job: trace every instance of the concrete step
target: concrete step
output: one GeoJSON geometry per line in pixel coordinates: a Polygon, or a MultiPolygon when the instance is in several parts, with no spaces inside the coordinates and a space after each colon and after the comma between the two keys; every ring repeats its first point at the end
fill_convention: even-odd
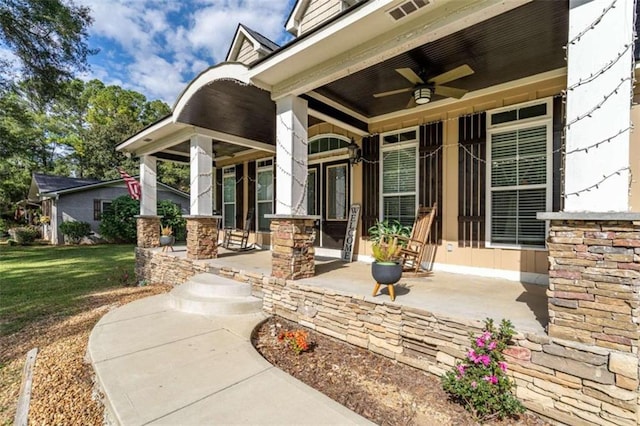
{"type": "Polygon", "coordinates": [[[243,283],[211,273],[202,273],[193,276],[185,283],[180,286],[185,287],[195,296],[204,297],[245,297],[251,295],[251,285],[247,283],[243,283]]]}
{"type": "Polygon", "coordinates": [[[170,293],[172,308],[182,312],[205,315],[237,315],[255,313],[262,311],[262,300],[256,297],[251,296],[251,286],[245,283],[241,283],[218,275],[205,273],[196,275],[185,283],[174,288],[170,293]]]}

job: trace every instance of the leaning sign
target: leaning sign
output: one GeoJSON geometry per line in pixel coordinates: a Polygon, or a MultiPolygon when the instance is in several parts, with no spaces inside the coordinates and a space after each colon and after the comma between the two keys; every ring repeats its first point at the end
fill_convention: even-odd
{"type": "Polygon", "coordinates": [[[360,204],[353,204],[350,208],[343,250],[342,253],[342,260],[348,262],[352,262],[353,251],[354,247],[357,228],[360,212],[360,204]]]}

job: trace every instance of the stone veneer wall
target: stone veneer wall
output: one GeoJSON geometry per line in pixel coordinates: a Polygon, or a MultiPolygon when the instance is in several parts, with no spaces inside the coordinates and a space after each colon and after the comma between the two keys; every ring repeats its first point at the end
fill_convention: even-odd
{"type": "MultiPolygon", "coordinates": [[[[240,281],[251,283],[256,293],[262,295],[266,314],[281,316],[322,333],[364,348],[439,376],[453,367],[457,360],[463,359],[470,348],[469,333],[480,334],[483,322],[450,318],[423,310],[388,302],[375,301],[365,297],[312,286],[305,286],[299,282],[269,277],[228,268],[206,270],[240,281]]],[[[571,425],[638,425],[638,359],[636,355],[613,349],[530,333],[517,333],[513,346],[506,351],[510,375],[516,383],[516,394],[528,409],[552,420],[571,425]]],[[[176,285],[179,280],[169,277],[180,276],[186,281],[189,276],[208,269],[200,263],[179,259],[167,254],[138,249],[138,273],[145,274],[151,282],[158,280],[176,285]]]]}
{"type": "Polygon", "coordinates": [[[549,276],[549,335],[626,352],[638,354],[640,331],[639,327],[640,313],[640,223],[629,221],[552,220],[548,242],[550,267],[549,276]]]}
{"type": "Polygon", "coordinates": [[[137,246],[145,248],[158,247],[160,246],[160,216],[136,216],[137,246]]]}
{"type": "Polygon", "coordinates": [[[186,240],[187,252],[187,258],[196,260],[216,258],[218,253],[217,240],[218,242],[218,218],[214,217],[200,216],[185,216],[186,220],[186,224],[187,236],[186,240]]]}
{"type": "Polygon", "coordinates": [[[278,218],[273,218],[270,224],[271,236],[273,249],[272,254],[272,276],[277,278],[292,279],[299,279],[311,277],[315,274],[315,250],[313,246],[313,242],[315,237],[314,220],[310,219],[278,218]]]}

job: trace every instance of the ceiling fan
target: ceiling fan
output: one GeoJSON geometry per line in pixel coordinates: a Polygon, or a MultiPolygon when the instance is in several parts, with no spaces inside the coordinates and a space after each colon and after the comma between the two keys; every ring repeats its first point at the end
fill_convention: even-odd
{"type": "Polygon", "coordinates": [[[468,90],[445,86],[441,85],[473,74],[474,70],[469,65],[465,64],[451,70],[430,78],[424,81],[424,72],[422,77],[410,68],[399,68],[394,70],[414,85],[411,87],[373,94],[377,98],[384,97],[407,92],[412,92],[412,95],[406,108],[411,108],[417,105],[424,104],[429,102],[433,93],[446,97],[460,98],[466,94],[468,90]]]}

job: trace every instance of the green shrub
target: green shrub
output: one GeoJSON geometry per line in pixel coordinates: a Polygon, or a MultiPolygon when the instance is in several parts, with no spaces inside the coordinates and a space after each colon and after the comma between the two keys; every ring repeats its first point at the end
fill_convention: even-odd
{"type": "Polygon", "coordinates": [[[23,226],[10,229],[9,233],[16,242],[16,243],[21,245],[25,245],[33,243],[36,239],[40,237],[40,233],[38,229],[34,227],[30,226],[23,226]]]}
{"type": "Polygon", "coordinates": [[[514,384],[506,374],[507,366],[502,352],[506,348],[514,334],[513,326],[510,321],[502,319],[499,330],[494,327],[493,320],[487,319],[485,323],[484,332],[479,336],[475,338],[471,335],[472,347],[464,361],[458,362],[454,368],[442,377],[443,388],[449,394],[451,398],[464,406],[480,423],[495,417],[501,419],[507,417],[514,417],[525,410],[520,402],[513,394],[514,384]]]}
{"type": "Polygon", "coordinates": [[[377,221],[376,224],[368,229],[369,236],[372,243],[377,244],[384,242],[385,237],[391,235],[398,235],[406,237],[410,237],[412,227],[403,225],[397,220],[393,220],[389,221],[388,219],[383,221],[377,221]]]}
{"type": "Polygon", "coordinates": [[[135,216],[139,214],[140,208],[139,201],[133,199],[126,195],[124,195],[113,200],[109,209],[104,212],[101,217],[101,222],[99,226],[99,232],[102,237],[111,242],[122,243],[132,243],[136,241],[136,220],[135,216]]]}
{"type": "Polygon", "coordinates": [[[82,238],[87,236],[91,234],[91,229],[90,225],[86,222],[70,221],[65,221],[60,224],[59,228],[61,232],[65,237],[65,241],[73,243],[78,243],[82,238]]]}
{"type": "MultiPolygon", "coordinates": [[[[132,199],[128,196],[122,196],[113,200],[109,209],[102,214],[99,230],[101,236],[111,242],[126,243],[132,243],[136,241],[136,220],[135,216],[139,215],[140,207],[139,201],[132,199]]],[[[161,221],[162,226],[170,226],[177,240],[186,240],[186,221],[182,218],[182,214],[179,206],[168,200],[160,200],[157,205],[157,211],[158,215],[162,216],[161,221]]]]}
{"type": "Polygon", "coordinates": [[[186,240],[186,221],[182,216],[181,208],[176,204],[169,200],[162,200],[158,202],[157,210],[158,214],[162,216],[161,223],[163,227],[171,227],[176,240],[182,241],[186,240]]]}

